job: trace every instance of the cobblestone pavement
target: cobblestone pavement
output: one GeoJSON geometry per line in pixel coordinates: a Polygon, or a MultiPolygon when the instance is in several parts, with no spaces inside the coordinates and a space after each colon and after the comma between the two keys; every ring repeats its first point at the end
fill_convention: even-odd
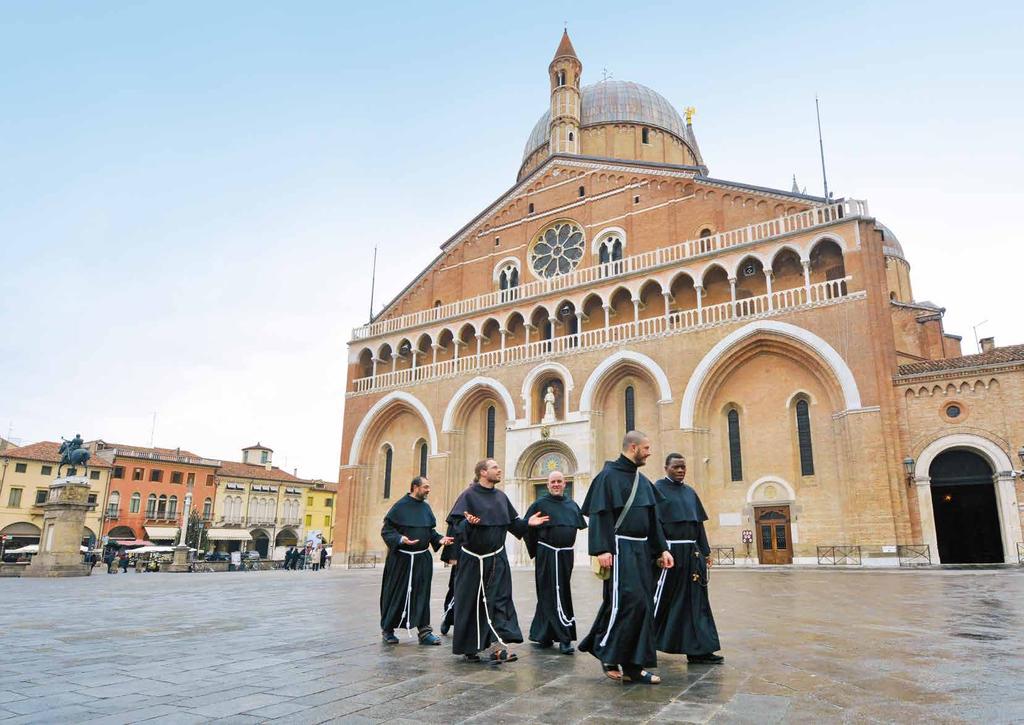
{"type": "MultiPolygon", "coordinates": [[[[723,666],[688,666],[682,656],[661,657],[662,686],[618,685],[602,678],[593,657],[520,648],[521,661],[497,668],[461,662],[447,647],[426,648],[404,639],[400,646],[383,646],[376,628],[379,570],[335,570],[324,572],[268,572],[178,575],[129,573],[68,580],[0,579],[0,722],[120,723],[281,722],[503,723],[722,722],[1024,722],[1024,570],[833,571],[797,570],[713,571],[712,596],[727,661],[723,666]]],[[[582,627],[588,627],[599,597],[598,582],[585,570],[579,570],[573,585],[582,627]]],[[[517,570],[513,578],[521,624],[526,631],[533,610],[532,571],[517,570]]],[[[438,612],[447,572],[435,571],[434,612],[438,612]]]]}

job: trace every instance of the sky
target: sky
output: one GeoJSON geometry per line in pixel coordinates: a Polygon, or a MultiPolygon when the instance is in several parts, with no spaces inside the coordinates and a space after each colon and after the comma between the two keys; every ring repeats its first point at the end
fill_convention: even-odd
{"type": "Polygon", "coordinates": [[[548,103],[547,67],[566,21],[588,84],[610,76],[651,86],[678,108],[695,105],[694,129],[712,176],[789,190],[793,174],[809,194],[822,193],[813,97],[819,95],[830,191],[863,200],[898,235],[910,260],[915,297],[946,307],[946,332],[964,335],[964,352],[975,352],[973,325],[1000,344],[1024,343],[1021,311],[1024,90],[1024,4],[1006,2],[962,3],[522,3],[496,9],[473,3],[67,2],[0,4],[0,435],[22,443],[71,437],[173,447],[231,461],[257,440],[275,449],[274,463],[307,478],[337,479],[349,336],[368,319],[372,249],[378,243],[377,310],[436,256],[439,245],[514,183],[527,135],[548,103]]]}

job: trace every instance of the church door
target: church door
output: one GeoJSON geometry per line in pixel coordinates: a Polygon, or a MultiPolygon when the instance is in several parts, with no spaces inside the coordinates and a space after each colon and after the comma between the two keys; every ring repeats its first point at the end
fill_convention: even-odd
{"type": "Polygon", "coordinates": [[[792,541],[790,521],[790,510],[788,505],[755,508],[756,535],[759,563],[764,564],[791,564],[793,557],[792,541]]]}
{"type": "Polygon", "coordinates": [[[1004,556],[992,469],[986,460],[977,454],[967,450],[952,450],[941,453],[932,463],[929,471],[939,559],[943,564],[958,563],[1002,563],[1004,556]]]}

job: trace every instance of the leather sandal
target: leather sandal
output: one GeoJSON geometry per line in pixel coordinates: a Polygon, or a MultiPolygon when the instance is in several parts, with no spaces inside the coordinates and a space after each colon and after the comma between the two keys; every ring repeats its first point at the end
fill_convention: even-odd
{"type": "Polygon", "coordinates": [[[623,673],[623,682],[655,685],[661,683],[661,678],[648,672],[645,670],[640,670],[639,672],[629,673],[623,673]]]}
{"type": "Polygon", "coordinates": [[[515,653],[503,648],[503,649],[492,651],[489,656],[490,661],[494,663],[502,663],[513,662],[519,659],[515,653]]]}
{"type": "Polygon", "coordinates": [[[605,676],[616,682],[622,682],[622,673],[619,667],[613,664],[602,663],[602,669],[605,676]]]}

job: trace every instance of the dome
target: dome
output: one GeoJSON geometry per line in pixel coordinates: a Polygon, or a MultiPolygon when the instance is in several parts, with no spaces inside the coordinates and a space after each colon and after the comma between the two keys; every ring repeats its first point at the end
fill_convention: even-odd
{"type": "Polygon", "coordinates": [[[901,244],[890,228],[883,224],[876,221],[876,227],[882,233],[883,249],[884,255],[896,257],[905,260],[904,252],[901,244]]]}
{"type": "MultiPolygon", "coordinates": [[[[685,141],[687,137],[684,120],[665,98],[650,88],[634,82],[607,80],[581,88],[581,127],[608,123],[625,122],[660,128],[685,141]]],[[[524,161],[535,151],[549,141],[550,110],[544,112],[532,130],[526,145],[523,156],[524,161]]]]}

